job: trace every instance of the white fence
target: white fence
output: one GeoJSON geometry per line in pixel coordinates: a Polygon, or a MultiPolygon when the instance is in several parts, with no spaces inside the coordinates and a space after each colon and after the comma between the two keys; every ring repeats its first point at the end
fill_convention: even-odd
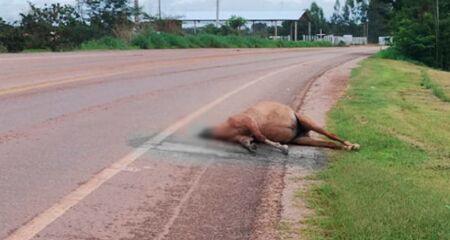
{"type": "Polygon", "coordinates": [[[354,37],[351,35],[337,36],[331,35],[327,35],[322,38],[321,38],[317,36],[313,36],[303,35],[303,40],[308,41],[328,41],[335,45],[345,44],[346,45],[364,45],[368,44],[368,42],[367,37],[354,37]]]}
{"type": "Polygon", "coordinates": [[[288,41],[291,40],[291,36],[289,35],[287,36],[269,36],[269,39],[274,40],[284,40],[288,41]]]}
{"type": "Polygon", "coordinates": [[[392,45],[392,37],[390,36],[381,36],[377,39],[379,39],[379,45],[383,46],[388,45],[392,45]]]}

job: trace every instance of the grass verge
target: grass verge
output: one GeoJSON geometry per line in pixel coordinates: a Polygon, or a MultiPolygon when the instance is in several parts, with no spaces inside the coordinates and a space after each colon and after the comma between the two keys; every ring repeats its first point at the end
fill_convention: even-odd
{"type": "Polygon", "coordinates": [[[312,239],[450,239],[450,104],[441,100],[436,94],[423,87],[424,76],[445,94],[450,94],[450,73],[438,71],[399,61],[372,58],[363,62],[362,66],[353,71],[349,89],[346,95],[329,114],[329,128],[345,138],[361,143],[362,149],[358,152],[330,152],[330,166],[318,175],[322,183],[310,190],[307,196],[308,205],[315,209],[317,214],[308,220],[307,234],[312,239]]]}
{"type": "Polygon", "coordinates": [[[331,43],[325,41],[307,42],[277,41],[255,37],[239,36],[229,35],[231,36],[223,36],[208,34],[203,34],[187,36],[183,36],[165,33],[145,32],[136,36],[131,42],[131,44],[142,49],[150,49],[154,48],[158,49],[171,48],[279,48],[281,47],[285,48],[308,47],[324,47],[331,46],[331,43]]]}
{"type": "Polygon", "coordinates": [[[81,45],[80,49],[84,51],[97,50],[124,50],[135,49],[137,48],[117,38],[111,37],[104,37],[99,39],[93,40],[86,42],[81,45]]]}
{"type": "Polygon", "coordinates": [[[447,95],[442,87],[430,78],[426,71],[424,71],[426,70],[422,71],[422,80],[421,84],[426,88],[431,90],[434,95],[440,99],[445,102],[450,102],[450,97],[447,95]]]}
{"type": "Polygon", "coordinates": [[[81,50],[111,50],[115,49],[119,50],[136,49],[158,49],[193,48],[288,48],[311,47],[326,47],[331,46],[331,43],[325,41],[307,42],[303,41],[299,42],[285,41],[275,41],[256,37],[236,36],[223,36],[207,34],[192,35],[188,36],[183,36],[165,33],[145,32],[137,35],[128,43],[116,38],[110,37],[105,37],[98,40],[93,40],[82,44],[81,50]]]}
{"type": "Polygon", "coordinates": [[[26,53],[40,53],[51,52],[51,50],[49,49],[26,49],[21,52],[26,53]]]}
{"type": "Polygon", "coordinates": [[[386,59],[396,60],[405,61],[418,65],[423,66],[425,66],[425,64],[421,62],[414,60],[406,56],[394,47],[389,47],[387,48],[382,50],[377,53],[376,53],[375,57],[377,58],[386,59]]]}

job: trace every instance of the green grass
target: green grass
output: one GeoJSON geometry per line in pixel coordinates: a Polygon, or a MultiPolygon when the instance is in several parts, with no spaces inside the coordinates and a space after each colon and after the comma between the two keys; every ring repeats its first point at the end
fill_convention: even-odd
{"type": "Polygon", "coordinates": [[[450,88],[450,73],[436,71],[405,62],[372,58],[363,62],[362,66],[353,71],[350,86],[346,95],[329,114],[329,128],[346,139],[360,143],[363,148],[358,152],[330,152],[330,166],[317,175],[323,182],[307,194],[308,205],[315,209],[317,214],[308,221],[307,235],[313,239],[450,239],[450,104],[438,98],[430,91],[422,86],[424,79],[424,71],[432,71],[431,78],[435,84],[442,84],[441,91],[448,96],[450,88]]]}
{"type": "Polygon", "coordinates": [[[425,70],[423,71],[422,72],[422,80],[421,84],[426,88],[431,90],[434,95],[440,99],[445,102],[450,102],[450,97],[445,93],[443,88],[429,77],[425,70]]]}
{"type": "Polygon", "coordinates": [[[41,49],[37,48],[39,49],[27,49],[23,50],[23,53],[38,53],[47,52],[51,52],[51,50],[49,49],[44,49],[46,48],[41,49]]]}
{"type": "Polygon", "coordinates": [[[80,48],[82,50],[88,51],[93,50],[125,50],[132,49],[136,48],[123,41],[117,38],[111,37],[105,37],[95,40],[93,40],[83,43],[80,48]]]}
{"type": "Polygon", "coordinates": [[[403,60],[405,61],[410,60],[400,52],[394,47],[389,47],[387,48],[382,50],[378,52],[377,52],[375,56],[378,58],[386,59],[399,60],[403,60]]]}
{"type": "Polygon", "coordinates": [[[375,56],[376,58],[387,59],[395,60],[406,61],[417,65],[424,66],[425,66],[425,64],[421,62],[414,60],[406,56],[394,47],[389,47],[387,48],[382,50],[376,53],[375,56]]]}

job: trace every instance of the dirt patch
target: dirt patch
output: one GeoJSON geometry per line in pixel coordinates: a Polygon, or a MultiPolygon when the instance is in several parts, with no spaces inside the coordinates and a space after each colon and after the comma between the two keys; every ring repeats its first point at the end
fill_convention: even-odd
{"type": "Polygon", "coordinates": [[[361,60],[366,57],[355,59],[335,68],[331,69],[315,80],[306,94],[303,103],[301,107],[300,112],[312,118],[322,125],[326,125],[326,114],[336,103],[338,99],[342,96],[347,86],[347,82],[350,77],[352,69],[356,67],[361,60]]]}
{"type": "Polygon", "coordinates": [[[263,186],[265,186],[262,191],[262,197],[260,201],[256,215],[256,220],[253,227],[253,232],[250,240],[271,240],[278,239],[278,228],[277,224],[280,220],[280,211],[281,201],[280,197],[283,191],[283,176],[285,171],[284,164],[280,163],[279,164],[275,164],[269,167],[263,186]]]}
{"type": "MultiPolygon", "coordinates": [[[[279,230],[280,239],[304,239],[305,237],[303,232],[305,220],[315,212],[307,207],[302,194],[313,184],[318,183],[311,177],[316,170],[312,168],[311,169],[305,168],[293,162],[287,162],[284,180],[284,188],[282,192],[282,209],[279,230]]],[[[310,117],[325,127],[327,113],[336,103],[338,99],[342,96],[346,88],[349,77],[350,79],[351,71],[365,56],[348,62],[326,72],[314,81],[310,86],[302,100],[302,104],[300,110],[301,113],[310,117]]],[[[326,157],[321,150],[313,148],[307,148],[319,157],[326,157]]]]}

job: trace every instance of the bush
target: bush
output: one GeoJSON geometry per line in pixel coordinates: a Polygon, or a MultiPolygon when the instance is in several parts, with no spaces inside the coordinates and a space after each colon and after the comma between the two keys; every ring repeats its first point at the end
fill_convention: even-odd
{"type": "Polygon", "coordinates": [[[132,49],[132,46],[117,38],[111,37],[104,37],[99,39],[93,40],[86,42],[81,45],[81,50],[112,50],[116,49],[121,50],[132,49]]]}
{"type": "Polygon", "coordinates": [[[375,56],[378,58],[385,59],[398,60],[405,61],[419,65],[424,65],[423,63],[412,59],[406,56],[399,50],[395,47],[389,47],[389,48],[379,51],[375,56]]]}
{"type": "Polygon", "coordinates": [[[82,20],[74,6],[57,4],[46,5],[42,8],[37,7],[31,3],[29,3],[30,10],[25,14],[21,14],[21,30],[27,37],[24,39],[26,48],[41,49],[45,49],[49,48],[53,51],[57,51],[76,48],[83,42],[92,38],[96,29],[91,26],[82,20]]]}
{"type": "Polygon", "coordinates": [[[160,34],[161,36],[164,40],[167,45],[171,48],[189,48],[190,46],[188,39],[182,36],[175,35],[171,34],[160,34]]]}
{"type": "Polygon", "coordinates": [[[230,26],[232,29],[237,30],[238,30],[247,23],[247,20],[242,17],[233,15],[233,16],[228,20],[226,25],[230,26]]]}
{"type": "Polygon", "coordinates": [[[166,41],[164,37],[157,33],[152,33],[150,36],[150,40],[154,47],[154,48],[159,49],[163,49],[168,48],[170,47],[168,43],[166,41]]]}
{"type": "Polygon", "coordinates": [[[251,43],[250,43],[249,39],[245,39],[240,37],[234,36],[226,36],[228,37],[224,37],[224,39],[228,46],[234,48],[247,48],[251,47],[251,43]]]}
{"type": "Polygon", "coordinates": [[[139,34],[134,37],[131,42],[132,45],[137,47],[141,49],[148,49],[155,48],[151,40],[151,34],[153,34],[149,31],[147,31],[139,34]]]}
{"type": "Polygon", "coordinates": [[[19,52],[23,50],[25,46],[25,41],[22,35],[22,31],[17,27],[15,27],[5,22],[0,18],[0,44],[2,47],[2,51],[13,52],[19,52]]]}
{"type": "Polygon", "coordinates": [[[378,52],[376,55],[379,58],[386,59],[401,60],[405,60],[409,59],[400,52],[400,51],[393,47],[392,47],[385,49],[378,52]]]}
{"type": "Polygon", "coordinates": [[[191,48],[199,48],[203,45],[202,44],[199,38],[195,36],[188,36],[186,37],[189,43],[191,48]]]}
{"type": "Polygon", "coordinates": [[[209,24],[205,26],[201,32],[203,34],[208,34],[225,36],[234,35],[238,35],[238,31],[232,28],[228,25],[223,25],[219,28],[217,27],[213,24],[209,24]]]}
{"type": "Polygon", "coordinates": [[[2,43],[0,43],[0,53],[4,53],[8,52],[8,50],[4,45],[3,47],[2,43]]]}
{"type": "Polygon", "coordinates": [[[299,47],[322,46],[331,46],[330,42],[302,42],[276,41],[254,37],[245,37],[233,35],[227,36],[222,36],[210,34],[203,34],[187,36],[183,36],[166,33],[160,33],[152,31],[145,31],[133,37],[130,44],[125,43],[119,39],[111,37],[104,38],[87,42],[82,45],[81,49],[85,50],[104,49],[128,49],[132,48],[147,49],[189,48],[275,48],[279,47],[292,48],[299,47]]]}
{"type": "Polygon", "coordinates": [[[202,47],[223,48],[227,48],[231,47],[230,44],[225,42],[225,39],[226,38],[213,35],[205,34],[203,34],[198,36],[199,39],[202,47]]]}

